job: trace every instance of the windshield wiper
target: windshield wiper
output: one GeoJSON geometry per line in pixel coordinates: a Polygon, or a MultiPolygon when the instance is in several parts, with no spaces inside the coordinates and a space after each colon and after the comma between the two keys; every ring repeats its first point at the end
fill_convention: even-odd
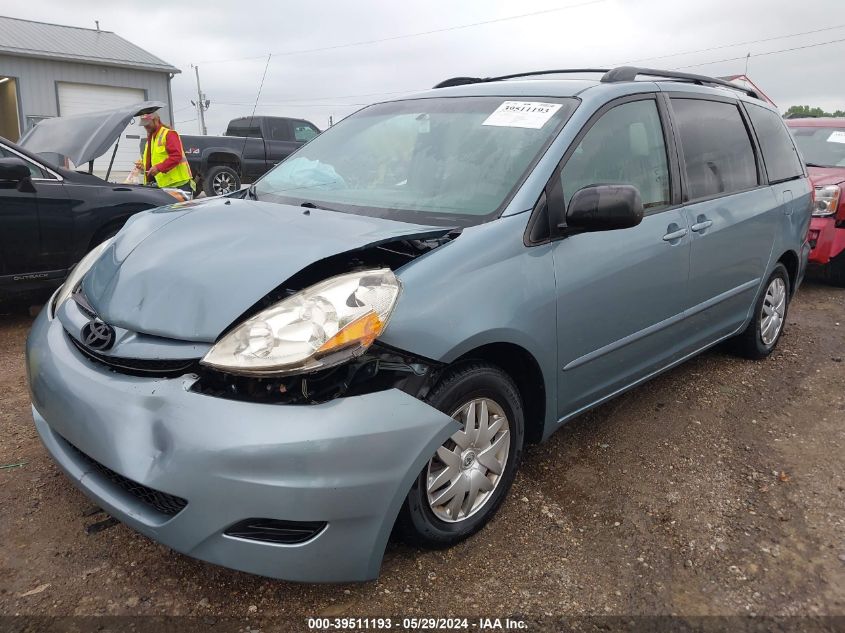
{"type": "Polygon", "coordinates": [[[825,165],[812,162],[805,162],[805,165],[809,167],[823,168],[827,168],[834,167],[833,165],[825,165]]]}
{"type": "Polygon", "coordinates": [[[254,200],[258,200],[258,197],[255,188],[255,183],[252,183],[247,189],[247,194],[246,192],[247,197],[248,197],[254,200]]]}
{"type": "Polygon", "coordinates": [[[316,204],[310,201],[304,201],[298,206],[313,209],[318,209],[338,212],[338,210],[325,206],[316,204]]]}

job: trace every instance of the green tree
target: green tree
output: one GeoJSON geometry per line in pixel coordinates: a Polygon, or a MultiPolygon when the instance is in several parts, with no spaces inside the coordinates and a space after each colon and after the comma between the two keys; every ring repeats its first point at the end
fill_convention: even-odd
{"type": "Polygon", "coordinates": [[[807,105],[800,105],[802,106],[793,105],[784,113],[784,117],[790,117],[794,118],[805,117],[812,117],[816,118],[823,117],[845,117],[845,110],[837,110],[831,113],[824,110],[818,107],[811,107],[807,105]]]}

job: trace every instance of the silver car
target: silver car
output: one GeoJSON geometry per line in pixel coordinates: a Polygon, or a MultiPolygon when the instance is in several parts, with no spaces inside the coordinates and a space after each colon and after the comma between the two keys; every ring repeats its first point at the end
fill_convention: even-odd
{"type": "Polygon", "coordinates": [[[789,301],[801,281],[807,256],[812,187],[779,114],[752,93],[711,78],[643,69],[616,68],[589,80],[567,71],[483,79],[457,78],[424,93],[364,108],[308,143],[247,190],[221,197],[163,207],[134,216],[120,233],[85,257],[35,321],[26,349],[35,423],[46,448],[73,482],[108,513],[146,535],[190,556],[248,572],[299,581],[357,581],[376,578],[391,531],[420,547],[444,547],[465,539],[490,520],[511,487],[525,444],[541,442],[571,418],[727,339],[750,359],[767,357],[783,332],[789,301]]]}

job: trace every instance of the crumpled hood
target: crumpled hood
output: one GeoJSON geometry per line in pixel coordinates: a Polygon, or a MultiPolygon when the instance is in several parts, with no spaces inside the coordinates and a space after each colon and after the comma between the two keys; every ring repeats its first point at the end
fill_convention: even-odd
{"type": "Polygon", "coordinates": [[[815,186],[825,186],[835,184],[839,184],[845,181],[845,167],[825,167],[821,168],[815,167],[807,167],[811,182],[815,186]]]}
{"type": "Polygon", "coordinates": [[[19,141],[19,145],[31,152],[39,154],[55,154],[69,158],[75,165],[80,166],[103,155],[118,138],[133,117],[146,113],[154,112],[165,106],[164,102],[154,101],[146,101],[109,110],[70,116],[49,118],[42,121],[35,126],[19,141]]]}
{"type": "Polygon", "coordinates": [[[309,264],[332,255],[398,239],[428,238],[446,234],[450,229],[251,200],[216,198],[159,208],[133,216],[114,241],[92,267],[83,280],[83,291],[100,317],[112,325],[147,334],[188,341],[213,342],[225,328],[262,297],[309,264]]]}

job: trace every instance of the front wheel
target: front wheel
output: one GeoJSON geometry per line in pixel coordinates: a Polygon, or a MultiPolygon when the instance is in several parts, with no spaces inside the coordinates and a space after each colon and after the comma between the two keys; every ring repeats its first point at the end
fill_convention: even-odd
{"type": "Polygon", "coordinates": [[[481,529],[494,515],[511,486],[521,457],[524,434],[524,410],[518,390],[512,379],[502,370],[490,364],[477,362],[458,367],[446,374],[427,399],[431,405],[447,413],[461,424],[461,428],[440,446],[419,475],[405,501],[397,525],[399,533],[410,544],[431,548],[447,547],[458,543],[481,529]]]}
{"type": "Polygon", "coordinates": [[[767,281],[763,292],[755,306],[751,322],[742,333],[737,336],[735,340],[737,353],[747,358],[757,360],[767,357],[775,348],[782,334],[785,325],[790,296],[790,282],[788,273],[785,267],[779,263],[775,267],[767,281]]]}
{"type": "Polygon", "coordinates": [[[209,168],[208,172],[204,175],[203,190],[207,196],[214,196],[223,195],[234,192],[240,189],[241,183],[239,175],[233,168],[226,165],[217,165],[209,168]]]}

